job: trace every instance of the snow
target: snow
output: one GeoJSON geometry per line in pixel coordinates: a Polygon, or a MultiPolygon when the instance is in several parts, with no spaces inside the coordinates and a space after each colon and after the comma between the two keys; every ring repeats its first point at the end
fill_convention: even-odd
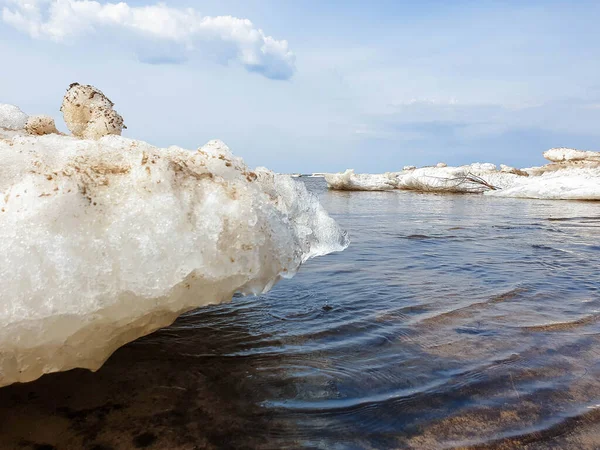
{"type": "Polygon", "coordinates": [[[381,191],[392,190],[396,188],[396,178],[391,173],[383,174],[355,174],[353,169],[349,169],[342,173],[332,174],[324,174],[324,176],[329,188],[335,190],[373,191],[381,191]]]}
{"type": "MultiPolygon", "coordinates": [[[[268,291],[280,278],[291,277],[307,259],[343,249],[349,244],[346,235],[303,184],[263,169],[251,170],[220,141],[213,141],[194,152],[177,147],[157,148],[147,143],[112,135],[90,140],[55,134],[36,136],[0,130],[0,273],[4,284],[0,296],[0,385],[33,380],[46,373],[80,367],[96,370],[119,346],[172,323],[181,313],[202,306],[231,300],[233,293],[256,294],[268,291]]],[[[2,106],[0,120],[14,129],[25,125],[26,116],[17,109],[2,106]]]]}

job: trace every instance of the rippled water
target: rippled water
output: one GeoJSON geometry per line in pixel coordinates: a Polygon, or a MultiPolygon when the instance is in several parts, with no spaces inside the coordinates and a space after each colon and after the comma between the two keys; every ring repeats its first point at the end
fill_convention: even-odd
{"type": "Polygon", "coordinates": [[[294,279],[283,282],[271,293],[260,298],[237,298],[230,304],[206,308],[180,319],[175,325],[120,349],[96,374],[80,370],[47,376],[33,383],[0,389],[0,448],[48,449],[203,448],[320,448],[325,449],[494,447],[499,448],[600,448],[600,204],[588,202],[559,202],[397,192],[328,192],[322,179],[303,180],[352,236],[349,250],[309,262],[294,279]]]}

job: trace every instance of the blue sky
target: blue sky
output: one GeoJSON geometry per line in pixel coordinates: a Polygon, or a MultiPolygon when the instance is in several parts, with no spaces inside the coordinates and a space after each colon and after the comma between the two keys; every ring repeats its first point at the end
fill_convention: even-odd
{"type": "MultiPolygon", "coordinates": [[[[394,171],[405,165],[427,165],[442,161],[453,165],[479,161],[524,166],[544,164],[540,153],[551,147],[564,146],[600,151],[600,31],[600,2],[374,1],[286,1],[263,0],[175,1],[163,2],[176,26],[160,23],[161,17],[108,14],[103,1],[90,10],[79,10],[80,0],[0,0],[5,9],[0,24],[0,54],[9,70],[3,69],[0,87],[0,102],[17,104],[28,113],[50,113],[62,124],[58,110],[63,92],[72,81],[96,85],[111,98],[128,126],[125,134],[161,146],[174,144],[193,149],[216,137],[223,140],[252,166],[265,166],[281,172],[341,171],[349,167],[361,172],[394,171]],[[48,7],[60,3],[60,14],[50,23],[48,7]],[[231,16],[253,22],[215,20],[216,16],[231,16]],[[195,26],[208,17],[205,28],[195,26]],[[14,19],[19,11],[24,20],[14,19]]],[[[154,2],[131,0],[126,5],[132,14],[154,2]]]]}

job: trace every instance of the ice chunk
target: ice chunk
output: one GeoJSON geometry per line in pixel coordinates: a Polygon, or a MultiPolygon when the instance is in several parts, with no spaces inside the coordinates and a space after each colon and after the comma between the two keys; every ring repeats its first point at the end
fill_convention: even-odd
{"type": "Polygon", "coordinates": [[[56,128],[55,124],[54,119],[48,116],[44,115],[39,115],[35,116],[30,116],[25,126],[25,131],[30,134],[35,135],[60,134],[56,128]]]}
{"type": "Polygon", "coordinates": [[[529,176],[537,176],[541,175],[548,170],[546,166],[533,166],[535,167],[531,167],[520,169],[518,169],[525,173],[529,176]]]}
{"type": "Polygon", "coordinates": [[[485,163],[475,163],[470,165],[457,167],[425,167],[397,173],[397,189],[412,190],[423,192],[473,193],[480,193],[492,189],[504,187],[512,183],[516,175],[496,171],[496,165],[485,163]]]}
{"type": "Polygon", "coordinates": [[[497,169],[496,165],[495,165],[491,163],[473,163],[467,166],[461,166],[464,167],[468,167],[470,171],[474,172],[475,173],[480,173],[495,172],[497,169]]]}
{"type": "Polygon", "coordinates": [[[107,135],[121,135],[122,129],[125,128],[122,117],[113,109],[114,104],[101,91],[94,87],[89,85],[81,85],[78,83],[72,83],[66,93],[61,108],[65,122],[67,126],[74,136],[89,139],[97,139],[107,135]]]}
{"type": "Polygon", "coordinates": [[[438,163],[437,163],[436,167],[438,168],[442,168],[447,167],[447,164],[442,162],[438,163]]]}
{"type": "Polygon", "coordinates": [[[600,169],[596,168],[564,168],[566,169],[547,171],[538,176],[520,177],[514,181],[512,185],[500,190],[487,192],[484,194],[493,196],[559,200],[600,200],[600,169]]]}
{"type": "Polygon", "coordinates": [[[529,176],[529,173],[525,170],[523,170],[509,166],[502,164],[501,163],[500,167],[501,172],[515,174],[515,175],[524,176],[529,176]]]}
{"type": "Polygon", "coordinates": [[[7,104],[0,104],[0,127],[6,130],[10,130],[15,131],[24,129],[28,119],[28,116],[16,106],[7,104]]]}
{"type": "MultiPolygon", "coordinates": [[[[251,171],[240,158],[235,158],[224,144],[216,140],[194,152],[175,147],[160,149],[143,142],[110,135],[95,141],[60,135],[22,136],[0,140],[0,272],[3,282],[0,298],[0,385],[32,380],[45,373],[80,367],[96,370],[117,347],[169,324],[181,313],[205,305],[231,300],[233,293],[256,294],[270,289],[280,278],[292,276],[306,259],[346,248],[347,236],[301,183],[263,169],[251,171]]],[[[81,108],[66,113],[77,134],[84,134],[81,108]]]]}
{"type": "Polygon", "coordinates": [[[353,169],[347,169],[345,172],[333,174],[332,173],[324,174],[325,179],[330,189],[337,190],[373,191],[379,191],[392,190],[396,188],[396,179],[394,175],[389,173],[385,174],[355,174],[353,169]]]}
{"type": "Polygon", "coordinates": [[[586,151],[577,150],[568,148],[554,148],[544,152],[543,157],[553,162],[579,162],[583,161],[596,162],[600,162],[600,152],[586,151]]]}

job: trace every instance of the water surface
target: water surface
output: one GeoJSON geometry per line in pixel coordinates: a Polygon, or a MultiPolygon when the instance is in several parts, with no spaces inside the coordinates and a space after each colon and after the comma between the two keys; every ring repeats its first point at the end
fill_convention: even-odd
{"type": "Polygon", "coordinates": [[[331,449],[394,448],[600,448],[600,203],[550,201],[391,192],[328,192],[322,179],[301,179],[349,233],[353,242],[347,251],[310,261],[294,279],[282,282],[271,293],[259,298],[237,298],[230,304],[205,308],[181,318],[175,325],[121,348],[97,374],[79,370],[46,376],[33,383],[0,389],[0,448],[102,450],[136,448],[200,449],[205,448],[308,448],[331,449]]]}

